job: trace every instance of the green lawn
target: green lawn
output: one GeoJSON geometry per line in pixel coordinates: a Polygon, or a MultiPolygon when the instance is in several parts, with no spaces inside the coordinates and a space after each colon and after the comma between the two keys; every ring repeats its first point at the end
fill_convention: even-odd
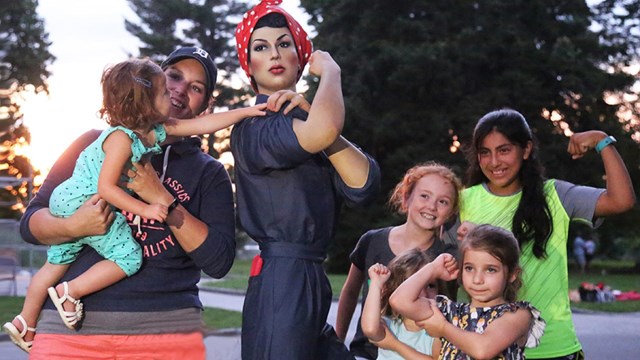
{"type": "MultiPolygon", "coordinates": [[[[585,275],[581,275],[578,273],[570,273],[569,282],[570,288],[577,289],[582,282],[588,282],[596,284],[602,282],[610,287],[624,292],[632,290],[640,291],[640,275],[627,273],[623,274],[614,274],[608,273],[604,275],[601,273],[589,273],[585,275]]],[[[640,311],[640,301],[616,301],[611,303],[594,303],[588,302],[572,303],[572,307],[580,309],[599,311],[616,312],[636,312],[640,311]]]]}
{"type": "MultiPolygon", "coordinates": [[[[633,262],[615,261],[599,261],[597,260],[593,262],[591,271],[585,275],[580,274],[571,269],[569,275],[569,285],[571,289],[577,289],[581,282],[587,281],[593,283],[603,282],[608,285],[613,289],[617,289],[623,291],[635,290],[640,292],[640,274],[635,274],[631,272],[633,266],[633,262]]],[[[204,285],[209,286],[231,289],[235,289],[241,291],[246,289],[251,260],[236,260],[228,276],[221,281],[209,282],[204,285]]],[[[604,303],[572,303],[572,307],[579,309],[583,309],[596,311],[619,312],[636,312],[640,311],[640,301],[620,301],[622,302],[604,303]]],[[[329,274],[329,279],[333,290],[334,298],[338,297],[346,278],[346,274],[329,274]]],[[[461,295],[461,299],[466,298],[461,295]]]]}
{"type": "Polygon", "coordinates": [[[242,323],[242,317],[240,312],[220,309],[206,307],[203,313],[203,318],[207,329],[216,330],[221,329],[236,328],[240,328],[242,323]]]}
{"type": "MultiPolygon", "coordinates": [[[[203,315],[204,322],[207,330],[214,330],[232,328],[241,328],[241,312],[231,311],[213,308],[205,308],[203,315]]],[[[25,297],[20,297],[0,296],[0,314],[3,314],[3,318],[0,319],[3,322],[12,320],[13,317],[19,313],[25,297]]]]}
{"type": "MultiPolygon", "coordinates": [[[[251,260],[240,260],[236,259],[232,268],[227,276],[222,280],[213,280],[208,282],[204,282],[203,286],[217,287],[226,289],[245,290],[248,284],[249,270],[250,270],[251,260]]],[[[334,297],[338,297],[346,278],[346,274],[328,274],[334,296],[334,297]]]]}
{"type": "Polygon", "coordinates": [[[0,299],[0,313],[4,317],[0,319],[0,321],[3,323],[7,321],[11,321],[21,310],[24,299],[24,297],[16,297],[2,296],[0,299]]]}
{"type": "MultiPolygon", "coordinates": [[[[593,270],[584,276],[570,270],[569,281],[569,286],[573,289],[577,288],[581,282],[587,281],[593,283],[603,282],[612,288],[624,291],[635,290],[640,292],[640,275],[627,271],[633,264],[616,262],[610,263],[601,262],[594,265],[593,270]],[[606,273],[602,272],[603,268],[606,273]]],[[[241,327],[241,316],[239,312],[210,308],[206,308],[203,315],[206,328],[210,330],[237,328],[241,327]]],[[[205,282],[206,286],[218,287],[242,291],[246,288],[250,265],[250,260],[237,260],[228,275],[224,280],[205,282]]],[[[584,309],[596,311],[619,312],[640,312],[640,301],[622,301],[610,303],[573,303],[572,307],[579,309],[584,309]]],[[[0,296],[0,313],[5,315],[0,321],[9,321],[11,317],[17,315],[25,298],[0,296]]],[[[346,278],[346,274],[328,274],[335,298],[337,298],[346,278]]]]}

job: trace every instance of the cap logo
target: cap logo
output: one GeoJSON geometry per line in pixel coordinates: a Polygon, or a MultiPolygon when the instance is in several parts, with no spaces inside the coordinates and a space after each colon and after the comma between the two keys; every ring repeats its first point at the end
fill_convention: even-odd
{"type": "Polygon", "coordinates": [[[200,48],[196,48],[198,47],[194,48],[197,49],[192,53],[195,54],[196,54],[204,58],[208,58],[209,55],[208,52],[200,48]]]}

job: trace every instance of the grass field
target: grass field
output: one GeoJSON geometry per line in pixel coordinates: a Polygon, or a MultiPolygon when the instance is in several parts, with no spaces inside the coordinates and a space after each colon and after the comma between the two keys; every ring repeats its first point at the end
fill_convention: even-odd
{"type": "MultiPolygon", "coordinates": [[[[594,283],[603,282],[613,289],[617,289],[621,291],[628,291],[633,290],[640,291],[640,274],[631,273],[634,264],[632,262],[614,261],[596,261],[592,263],[591,271],[584,275],[580,275],[577,271],[570,270],[569,275],[569,287],[576,290],[583,281],[594,283]]],[[[250,260],[236,260],[228,276],[221,281],[206,283],[207,286],[217,287],[242,291],[246,289],[250,266],[250,260]]],[[[580,309],[597,311],[618,312],[635,312],[640,311],[640,301],[622,301],[624,302],[602,303],[572,303],[572,307],[580,309]]],[[[346,274],[329,274],[329,279],[333,290],[334,298],[338,296],[346,279],[346,274]]]]}
{"type": "MultiPolygon", "coordinates": [[[[636,290],[640,292],[640,275],[628,271],[633,264],[616,262],[610,263],[603,262],[594,264],[591,272],[585,275],[581,275],[571,270],[569,276],[569,287],[575,289],[584,281],[594,283],[603,282],[612,288],[624,291],[636,290]]],[[[233,328],[239,328],[241,324],[241,316],[239,312],[210,308],[205,308],[203,315],[206,328],[210,330],[233,328]]],[[[224,280],[207,282],[205,286],[217,287],[242,291],[246,288],[250,265],[250,260],[237,260],[229,274],[224,280]]],[[[640,312],[640,301],[622,301],[610,303],[588,303],[584,302],[571,304],[573,308],[595,311],[616,312],[640,312]]],[[[13,297],[1,296],[0,301],[0,314],[4,315],[0,322],[10,321],[12,317],[18,314],[24,301],[24,297],[13,297]]],[[[335,298],[338,296],[346,278],[345,274],[330,274],[329,278],[335,298]]]]}
{"type": "MultiPolygon", "coordinates": [[[[227,276],[222,280],[218,280],[204,283],[205,286],[217,287],[227,289],[233,289],[241,291],[246,289],[248,282],[251,260],[238,260],[236,259],[232,268],[227,276]]],[[[334,296],[338,296],[346,279],[346,274],[329,274],[328,276],[330,281],[334,296]]]]}
{"type": "MultiPolygon", "coordinates": [[[[238,312],[212,308],[204,308],[203,317],[207,330],[214,330],[232,328],[241,328],[241,314],[238,312]]],[[[0,296],[0,314],[2,314],[1,322],[11,321],[13,316],[17,315],[20,311],[25,297],[18,297],[0,296]]]]}

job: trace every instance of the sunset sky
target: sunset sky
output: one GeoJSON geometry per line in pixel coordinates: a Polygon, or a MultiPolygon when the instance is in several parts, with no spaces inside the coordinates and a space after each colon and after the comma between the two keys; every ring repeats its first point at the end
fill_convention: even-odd
{"type": "MultiPolygon", "coordinates": [[[[100,78],[105,65],[121,61],[127,59],[127,53],[138,54],[139,41],[125,30],[124,19],[135,20],[136,16],[130,8],[126,0],[67,0],[63,2],[54,0],[39,0],[38,15],[44,19],[46,30],[52,43],[49,50],[57,59],[49,68],[52,74],[48,81],[51,95],[28,95],[22,108],[25,115],[24,120],[32,135],[31,148],[28,155],[38,169],[46,171],[70,143],[79,135],[91,128],[103,128],[107,125],[95,115],[101,103],[100,78]]],[[[304,24],[306,16],[299,8],[299,0],[285,0],[282,6],[304,24]]],[[[251,4],[256,4],[257,0],[250,0],[251,4]]]]}

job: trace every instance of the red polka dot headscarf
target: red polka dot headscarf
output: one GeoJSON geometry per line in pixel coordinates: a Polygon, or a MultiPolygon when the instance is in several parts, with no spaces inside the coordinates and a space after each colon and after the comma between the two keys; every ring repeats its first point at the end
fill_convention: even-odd
{"type": "MultiPolygon", "coordinates": [[[[299,80],[302,72],[308,61],[312,51],[312,44],[307,34],[297,21],[289,14],[277,5],[282,3],[282,0],[263,0],[245,14],[242,20],[237,26],[235,35],[238,54],[240,64],[249,79],[252,79],[249,70],[248,55],[250,38],[253,31],[258,20],[270,13],[277,13],[281,14],[286,18],[289,30],[292,34],[301,69],[298,75],[299,80]]],[[[252,86],[256,92],[257,90],[252,80],[252,86]]]]}

